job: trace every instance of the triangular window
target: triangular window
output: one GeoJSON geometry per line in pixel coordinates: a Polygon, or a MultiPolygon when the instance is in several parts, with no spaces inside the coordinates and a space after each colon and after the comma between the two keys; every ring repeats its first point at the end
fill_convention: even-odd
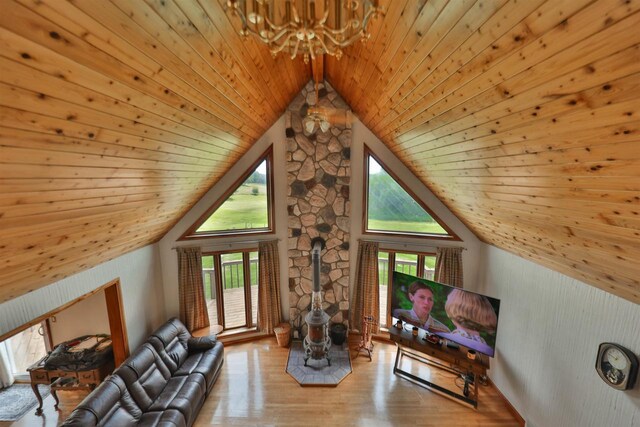
{"type": "Polygon", "coordinates": [[[269,233],[273,232],[272,173],[272,149],[270,148],[259,160],[252,165],[234,185],[218,200],[211,207],[182,237],[182,239],[205,237],[227,236],[237,234],[250,234],[269,233]]]}
{"type": "Polygon", "coordinates": [[[384,164],[367,149],[366,154],[365,176],[366,188],[366,211],[364,229],[365,233],[418,236],[459,240],[457,236],[440,220],[429,210],[427,206],[410,191],[407,186],[403,183],[386,168],[384,164]]]}

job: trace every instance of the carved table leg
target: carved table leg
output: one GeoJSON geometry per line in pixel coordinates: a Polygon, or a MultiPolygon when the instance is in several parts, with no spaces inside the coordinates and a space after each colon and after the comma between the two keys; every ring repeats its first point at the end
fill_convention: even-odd
{"type": "Polygon", "coordinates": [[[54,408],[58,411],[59,399],[57,395],[57,390],[52,388],[51,393],[53,396],[55,401],[54,408]]]}
{"type": "Polygon", "coordinates": [[[33,383],[31,383],[31,387],[38,401],[39,405],[37,409],[36,410],[35,415],[41,415],[43,412],[42,408],[43,406],[43,400],[39,391],[38,386],[37,384],[33,383]]]}

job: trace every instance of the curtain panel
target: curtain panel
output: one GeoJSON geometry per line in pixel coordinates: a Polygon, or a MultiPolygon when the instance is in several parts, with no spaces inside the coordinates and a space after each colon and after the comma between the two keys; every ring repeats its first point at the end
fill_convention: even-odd
{"type": "Polygon", "coordinates": [[[437,248],[436,255],[436,263],[435,268],[434,281],[461,288],[463,287],[463,275],[462,254],[463,248],[454,248],[449,247],[445,248],[437,248]]]}
{"type": "Polygon", "coordinates": [[[0,389],[11,386],[14,383],[15,379],[12,372],[14,368],[13,354],[11,348],[11,338],[7,339],[7,340],[0,342],[0,389]]]}
{"type": "Polygon", "coordinates": [[[260,242],[258,251],[259,261],[258,309],[258,329],[269,334],[273,333],[274,327],[278,326],[281,322],[280,276],[279,258],[277,240],[260,242]]]}
{"type": "MultiPolygon", "coordinates": [[[[362,332],[362,322],[363,316],[373,316],[374,319],[379,319],[379,285],[378,254],[379,244],[376,242],[371,242],[359,241],[356,270],[354,295],[350,321],[351,329],[362,332]]],[[[375,333],[379,333],[379,326],[377,323],[370,332],[375,333]]]]}
{"type": "Polygon", "coordinates": [[[179,284],[179,300],[180,318],[190,332],[192,331],[210,326],[208,312],[204,292],[203,284],[202,261],[201,249],[198,247],[190,247],[186,248],[177,248],[179,284]]]}

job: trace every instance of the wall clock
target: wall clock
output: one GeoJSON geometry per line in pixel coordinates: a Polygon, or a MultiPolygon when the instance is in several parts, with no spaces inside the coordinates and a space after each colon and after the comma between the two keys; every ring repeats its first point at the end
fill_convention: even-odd
{"type": "Polygon", "coordinates": [[[638,367],[639,363],[636,355],[626,348],[620,345],[612,343],[603,343],[599,346],[596,364],[596,371],[605,383],[615,389],[622,390],[627,390],[633,387],[638,374],[638,367]]]}

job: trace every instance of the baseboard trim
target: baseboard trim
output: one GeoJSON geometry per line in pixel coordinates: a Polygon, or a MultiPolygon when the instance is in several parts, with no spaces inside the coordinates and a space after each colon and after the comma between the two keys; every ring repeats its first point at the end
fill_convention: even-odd
{"type": "Polygon", "coordinates": [[[521,427],[525,427],[526,423],[524,419],[510,402],[504,395],[491,379],[492,378],[488,378],[489,384],[496,390],[498,394],[504,402],[507,407],[507,410],[514,416],[521,427]]]}
{"type": "Polygon", "coordinates": [[[257,331],[247,331],[247,332],[232,334],[227,335],[218,337],[219,341],[223,343],[225,346],[243,343],[251,341],[255,341],[264,338],[269,337],[273,337],[275,340],[275,335],[257,331]]]}

